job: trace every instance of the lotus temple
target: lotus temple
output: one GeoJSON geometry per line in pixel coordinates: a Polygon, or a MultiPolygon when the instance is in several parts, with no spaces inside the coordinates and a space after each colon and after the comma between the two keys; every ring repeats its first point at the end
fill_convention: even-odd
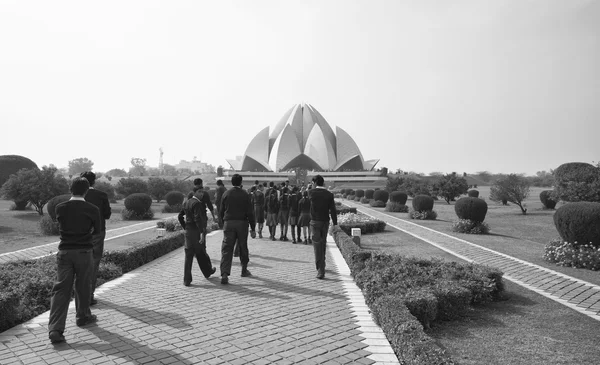
{"type": "Polygon", "coordinates": [[[379,160],[365,160],[356,143],[348,133],[338,126],[334,131],[322,115],[311,104],[296,104],[286,112],[273,129],[268,126],[257,133],[248,145],[243,156],[226,160],[233,171],[229,171],[226,176],[235,173],[241,174],[246,181],[285,181],[295,174],[301,181],[319,173],[326,179],[326,183],[370,185],[386,180],[374,169],[379,160]]]}

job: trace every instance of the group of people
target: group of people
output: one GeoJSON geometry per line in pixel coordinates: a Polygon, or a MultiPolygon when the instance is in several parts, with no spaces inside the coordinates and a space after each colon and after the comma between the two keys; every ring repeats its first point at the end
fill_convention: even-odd
{"type": "MultiPolygon", "coordinates": [[[[322,280],[325,275],[325,262],[326,242],[330,221],[337,226],[337,216],[333,194],[324,187],[324,179],[319,174],[313,179],[313,185],[304,188],[290,187],[288,183],[283,183],[278,187],[273,182],[261,184],[257,182],[247,191],[242,188],[242,175],[234,174],[231,179],[232,188],[226,189],[222,181],[218,180],[214,207],[201,179],[195,179],[193,191],[189,192],[177,219],[185,230],[184,286],[189,286],[192,281],[192,265],[195,257],[204,277],[208,278],[216,272],[206,251],[207,209],[223,230],[220,270],[221,284],[228,284],[234,255],[237,250],[242,266],[241,277],[252,276],[248,268],[249,261],[248,234],[254,239],[257,235],[256,228],[258,223],[258,237],[262,238],[263,224],[268,226],[271,240],[275,240],[277,224],[281,226],[280,241],[287,241],[288,226],[291,226],[292,243],[302,242],[313,244],[317,278],[322,280]],[[301,242],[300,228],[305,238],[301,242]]],[[[112,214],[107,194],[93,188],[97,176],[89,170],[72,180],[70,188],[71,199],[57,205],[55,209],[60,235],[57,257],[57,278],[51,293],[51,304],[48,329],[50,342],[55,343],[65,342],[64,332],[71,295],[75,284],[76,325],[83,326],[96,322],[97,318],[89,307],[97,303],[94,294],[98,269],[104,249],[104,241],[106,234],[106,221],[112,214]]]]}
{"type": "Polygon", "coordinates": [[[189,193],[188,198],[178,216],[179,222],[186,231],[184,274],[184,285],[189,286],[192,281],[192,263],[195,256],[202,273],[207,279],[216,272],[206,251],[207,208],[223,230],[220,271],[222,284],[229,284],[233,256],[239,256],[242,267],[241,276],[247,277],[252,275],[248,269],[249,258],[248,234],[254,239],[257,235],[256,227],[258,224],[258,237],[263,238],[262,231],[265,223],[269,230],[269,238],[275,242],[277,225],[280,226],[280,241],[289,241],[287,235],[289,226],[291,226],[292,243],[302,242],[313,244],[317,274],[317,278],[323,279],[325,275],[325,262],[326,242],[330,221],[337,226],[337,214],[333,194],[324,187],[324,179],[320,174],[315,177],[312,184],[305,188],[292,187],[286,182],[281,183],[279,189],[274,182],[260,184],[257,180],[250,189],[244,190],[242,185],[243,179],[241,175],[235,173],[231,179],[232,188],[227,190],[219,179],[215,200],[216,210],[202,186],[203,182],[200,178],[194,181],[194,191],[189,193]],[[305,239],[301,241],[301,228],[305,239]]]}

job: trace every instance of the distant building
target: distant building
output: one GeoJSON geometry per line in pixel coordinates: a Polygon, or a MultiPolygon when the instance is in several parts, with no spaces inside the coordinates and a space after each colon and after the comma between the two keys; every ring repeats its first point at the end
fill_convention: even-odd
{"type": "Polygon", "coordinates": [[[181,160],[179,163],[174,166],[176,170],[179,170],[188,169],[193,172],[206,173],[210,173],[211,171],[211,167],[207,163],[199,161],[194,157],[195,158],[191,161],[181,160]]]}

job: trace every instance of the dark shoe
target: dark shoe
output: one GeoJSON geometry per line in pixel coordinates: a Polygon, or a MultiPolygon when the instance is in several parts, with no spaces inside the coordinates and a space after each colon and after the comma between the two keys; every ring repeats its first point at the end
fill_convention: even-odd
{"type": "Polygon", "coordinates": [[[52,344],[53,343],[58,343],[65,342],[65,338],[62,333],[56,330],[54,330],[49,332],[49,338],[52,344]]]}
{"type": "Polygon", "coordinates": [[[243,269],[241,275],[241,277],[250,277],[252,276],[251,272],[247,269],[243,269]]]}
{"type": "Polygon", "coordinates": [[[318,271],[318,273],[316,277],[318,279],[324,279],[325,275],[324,271],[318,271]]]}
{"type": "Polygon", "coordinates": [[[258,235],[259,238],[263,238],[262,234],[260,231],[258,235]]]}
{"type": "Polygon", "coordinates": [[[297,243],[294,237],[292,240],[292,244],[296,244],[297,243]]]}
{"type": "Polygon", "coordinates": [[[271,241],[276,241],[276,238],[273,236],[271,236],[271,241]]]}
{"type": "Polygon", "coordinates": [[[190,286],[191,282],[192,281],[184,281],[183,285],[184,283],[184,287],[185,285],[186,287],[190,286]]]}
{"type": "Polygon", "coordinates": [[[225,285],[229,283],[228,279],[228,275],[222,275],[221,282],[221,284],[225,285]]]}
{"type": "Polygon", "coordinates": [[[90,306],[96,305],[98,303],[97,299],[94,298],[96,297],[92,297],[90,301],[90,306]]]}
{"type": "Polygon", "coordinates": [[[211,272],[208,276],[204,277],[207,279],[214,274],[215,274],[216,270],[216,267],[213,267],[211,272]]]}
{"type": "Polygon", "coordinates": [[[280,236],[279,240],[281,241],[285,241],[284,240],[283,236],[280,236]]]}
{"type": "Polygon", "coordinates": [[[303,245],[307,245],[308,243],[307,239],[304,239],[303,243],[305,244],[303,245]]]}
{"type": "Polygon", "coordinates": [[[83,326],[94,323],[97,321],[97,316],[95,315],[90,315],[90,316],[83,318],[77,319],[76,321],[76,325],[80,327],[83,326]]]}
{"type": "Polygon", "coordinates": [[[313,242],[311,238],[308,238],[308,242],[309,244],[313,244],[313,242]]]}

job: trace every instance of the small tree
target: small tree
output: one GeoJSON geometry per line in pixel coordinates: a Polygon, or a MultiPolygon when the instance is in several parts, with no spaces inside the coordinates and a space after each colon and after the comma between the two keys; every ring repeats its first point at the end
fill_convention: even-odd
{"type": "Polygon", "coordinates": [[[173,184],[168,180],[163,178],[159,178],[151,177],[148,181],[148,191],[151,196],[158,202],[159,202],[165,197],[167,193],[173,190],[173,184]]]}
{"type": "Polygon", "coordinates": [[[223,175],[223,170],[224,170],[223,166],[219,165],[217,168],[216,173],[217,173],[217,177],[222,177],[223,175]]]}
{"type": "Polygon", "coordinates": [[[127,172],[123,169],[120,169],[116,168],[118,169],[112,169],[106,172],[105,175],[115,177],[126,177],[128,176],[127,172]]]}
{"type": "Polygon", "coordinates": [[[121,178],[115,188],[116,192],[126,197],[134,193],[148,193],[148,184],[143,180],[139,178],[121,178]]]}
{"type": "Polygon", "coordinates": [[[529,195],[530,185],[529,181],[524,177],[514,174],[510,174],[507,176],[496,180],[490,189],[490,200],[495,201],[503,201],[505,200],[513,203],[519,206],[524,216],[528,210],[522,204],[529,195]]]}
{"type": "Polygon", "coordinates": [[[439,178],[434,185],[434,190],[436,190],[436,195],[442,197],[449,204],[453,200],[468,192],[468,185],[466,180],[464,177],[460,177],[455,174],[448,174],[439,178]]]}
{"type": "Polygon", "coordinates": [[[3,185],[0,194],[8,199],[18,201],[29,201],[35,208],[39,215],[43,215],[43,208],[49,200],[58,195],[69,193],[69,185],[65,177],[57,173],[57,168],[44,166],[42,170],[36,169],[24,169],[20,170],[15,174],[10,176],[9,180],[3,185]]]}
{"type": "Polygon", "coordinates": [[[138,158],[135,157],[131,158],[131,163],[132,167],[129,170],[129,174],[133,176],[143,176],[147,175],[146,166],[146,159],[138,158]]]}
{"type": "Polygon", "coordinates": [[[81,157],[83,158],[77,158],[69,161],[68,164],[68,174],[71,175],[78,175],[83,172],[88,171],[92,171],[92,170],[94,163],[86,157],[81,157]]]}

